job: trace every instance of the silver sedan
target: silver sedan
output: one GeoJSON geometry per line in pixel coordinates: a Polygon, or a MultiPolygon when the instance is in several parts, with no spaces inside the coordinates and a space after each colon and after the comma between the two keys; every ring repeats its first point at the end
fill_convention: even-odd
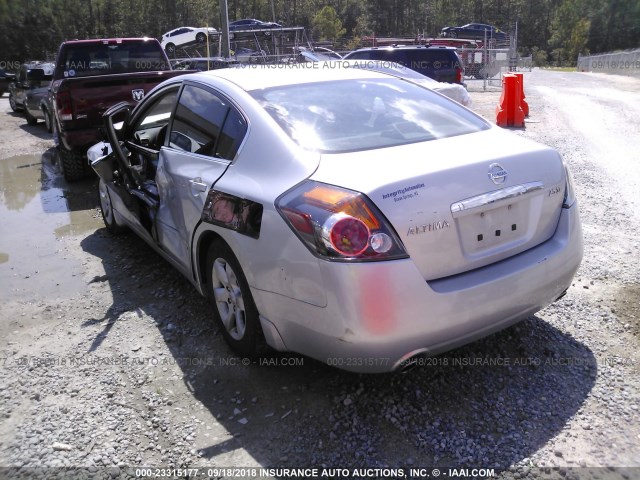
{"type": "Polygon", "coordinates": [[[102,144],[89,151],[93,167],[100,177],[99,188],[104,222],[114,234],[127,227],[142,237],[212,301],[212,313],[229,345],[241,355],[257,355],[265,344],[276,350],[297,352],[344,369],[365,372],[385,372],[410,367],[418,356],[434,355],[506,327],[529,316],[564,295],[582,259],[582,233],[570,174],[557,151],[497,128],[455,102],[413,83],[365,69],[329,69],[320,64],[218,70],[175,77],[158,86],[130,113],[126,104],[116,105],[104,115],[112,152],[102,144]]]}

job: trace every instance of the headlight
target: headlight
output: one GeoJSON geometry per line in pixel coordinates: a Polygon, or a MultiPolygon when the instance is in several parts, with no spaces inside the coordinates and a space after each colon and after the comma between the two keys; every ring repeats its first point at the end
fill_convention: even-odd
{"type": "Polygon", "coordinates": [[[568,208],[572,207],[576,200],[573,179],[570,171],[565,163],[565,182],[566,180],[564,199],[563,204],[563,208],[568,208]]]}

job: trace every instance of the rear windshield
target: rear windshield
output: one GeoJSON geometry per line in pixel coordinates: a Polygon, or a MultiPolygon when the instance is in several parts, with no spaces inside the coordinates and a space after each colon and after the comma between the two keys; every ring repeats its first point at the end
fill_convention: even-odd
{"type": "Polygon", "coordinates": [[[135,41],[137,42],[124,42],[117,44],[87,44],[67,45],[57,69],[63,70],[58,75],[65,77],[79,77],[143,71],[170,70],[160,46],[154,42],[135,41]]]}
{"type": "Polygon", "coordinates": [[[275,87],[268,89],[251,91],[253,96],[295,142],[305,148],[330,153],[375,149],[467,134],[490,128],[486,122],[457,104],[427,89],[401,79],[347,80],[275,87]]]}

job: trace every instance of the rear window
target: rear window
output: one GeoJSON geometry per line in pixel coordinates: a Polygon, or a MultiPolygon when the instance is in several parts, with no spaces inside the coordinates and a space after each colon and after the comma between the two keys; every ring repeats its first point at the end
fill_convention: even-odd
{"type": "Polygon", "coordinates": [[[160,46],[154,42],[141,42],[124,42],[117,44],[79,44],[66,46],[57,68],[61,77],[79,77],[143,71],[170,70],[160,46]]]}
{"type": "Polygon", "coordinates": [[[456,103],[418,85],[397,79],[362,79],[283,86],[250,92],[253,96],[293,140],[304,148],[330,153],[375,149],[467,134],[489,128],[488,124],[456,103]]]}

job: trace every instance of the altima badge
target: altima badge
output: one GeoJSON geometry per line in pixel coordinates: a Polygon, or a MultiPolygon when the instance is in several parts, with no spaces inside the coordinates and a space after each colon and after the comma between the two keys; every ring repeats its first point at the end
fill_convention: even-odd
{"type": "Polygon", "coordinates": [[[507,177],[507,173],[500,164],[494,163],[489,166],[489,170],[488,175],[490,179],[494,184],[499,185],[505,182],[507,177]]]}
{"type": "Polygon", "coordinates": [[[450,227],[450,224],[446,220],[442,220],[427,224],[420,225],[418,226],[410,227],[407,232],[407,236],[424,234],[425,233],[439,230],[450,227]]]}

